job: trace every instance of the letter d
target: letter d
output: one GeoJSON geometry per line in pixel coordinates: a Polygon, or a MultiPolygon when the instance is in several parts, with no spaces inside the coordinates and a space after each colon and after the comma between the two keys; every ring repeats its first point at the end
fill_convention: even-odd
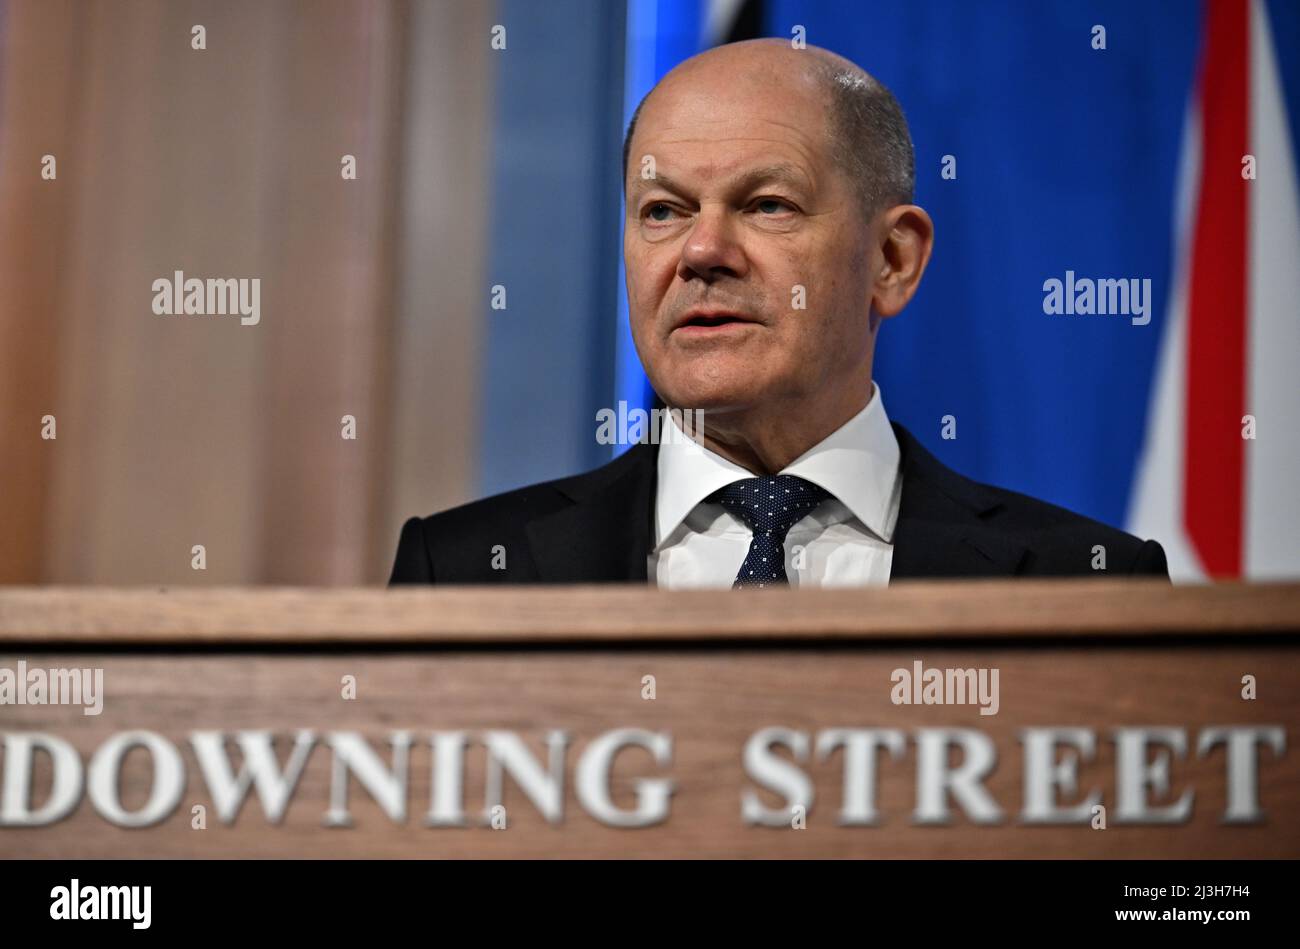
{"type": "Polygon", "coordinates": [[[66,817],[76,806],[81,796],[83,781],[83,766],[77,751],[67,742],[53,735],[38,733],[9,733],[4,736],[4,771],[0,792],[0,827],[31,827],[47,825],[66,817]],[[31,809],[31,784],[33,751],[39,748],[50,754],[53,765],[53,777],[51,791],[45,804],[37,810],[31,809]]]}

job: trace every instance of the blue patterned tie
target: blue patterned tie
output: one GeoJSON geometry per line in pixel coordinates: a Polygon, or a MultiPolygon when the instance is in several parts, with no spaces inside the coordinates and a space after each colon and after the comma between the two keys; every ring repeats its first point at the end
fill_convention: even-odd
{"type": "Polygon", "coordinates": [[[791,527],[831,495],[813,483],[792,475],[777,475],[740,480],[720,489],[707,499],[721,504],[730,512],[740,518],[752,529],[753,536],[749,550],[732,588],[752,586],[789,585],[785,565],[784,541],[791,527]]]}

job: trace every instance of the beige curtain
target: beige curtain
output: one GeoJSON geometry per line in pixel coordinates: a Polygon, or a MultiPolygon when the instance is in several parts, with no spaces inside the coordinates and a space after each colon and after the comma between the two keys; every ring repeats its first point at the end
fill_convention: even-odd
{"type": "Polygon", "coordinates": [[[479,322],[488,189],[491,5],[450,1],[422,3],[344,0],[216,2],[0,0],[0,535],[0,583],[372,584],[385,578],[401,517],[462,502],[472,490],[479,322]],[[260,323],[243,326],[238,316],[157,316],[152,282],[180,270],[188,277],[260,279],[260,323]],[[344,155],[355,156],[356,180],[341,176],[344,155]],[[343,439],[343,416],[355,417],[356,439],[343,439]],[[54,156],[57,178],[42,179],[45,155],[54,156]],[[45,416],[53,416],[57,438],[41,438],[45,416]],[[194,545],[203,546],[207,569],[194,570],[194,545]],[[203,26],[206,49],[193,49],[195,26],[203,26]]]}

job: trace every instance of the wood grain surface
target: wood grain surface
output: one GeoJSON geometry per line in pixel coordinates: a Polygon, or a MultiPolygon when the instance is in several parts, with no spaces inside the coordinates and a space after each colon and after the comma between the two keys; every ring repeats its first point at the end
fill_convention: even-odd
{"type": "MultiPolygon", "coordinates": [[[[1300,642],[1296,586],[1182,588],[1086,583],[918,585],[876,591],[663,597],[653,591],[609,589],[388,592],[284,590],[195,594],[97,590],[0,592],[0,666],[104,668],[106,705],[98,717],[67,706],[0,706],[0,731],[46,731],[72,742],[85,761],[111,733],[147,728],[175,743],[185,760],[188,788],[172,817],[148,829],[122,829],[107,822],[84,797],[73,815],[46,828],[0,828],[0,857],[902,857],[1121,858],[1300,857],[1300,642]],[[252,793],[232,826],[219,823],[186,735],[193,729],[270,729],[283,763],[294,731],[359,731],[386,762],[391,730],[413,731],[405,821],[393,822],[353,778],[349,798],[354,827],[323,827],[329,792],[330,750],[317,744],[282,823],[271,824],[252,793]],[[1184,728],[1192,754],[1172,760],[1170,792],[1151,801],[1168,804],[1189,788],[1195,793],[1191,818],[1177,825],[1027,826],[1019,820],[1023,791],[1021,728],[1072,725],[1096,731],[1099,754],[1079,769],[1078,799],[1095,788],[1114,812],[1116,725],[1184,728]],[[758,787],[742,768],[742,748],[751,734],[774,724],[816,735],[833,727],[899,727],[910,738],[902,757],[879,759],[877,827],[839,827],[844,752],[803,765],[817,789],[805,829],[752,827],[741,820],[741,794],[758,787]],[[487,729],[514,730],[541,761],[546,732],[568,732],[563,821],[549,825],[509,777],[504,784],[508,828],[426,828],[432,768],[431,731],[468,731],[464,801],[470,814],[483,806],[486,751],[472,739],[487,729]],[[916,825],[916,729],[942,726],[979,729],[994,741],[999,759],[985,786],[1004,814],[996,825],[976,825],[956,806],[949,826],[916,825]],[[630,808],[636,778],[673,778],[670,818],[655,827],[616,830],[586,814],[573,792],[573,766],[592,738],[620,726],[669,732],[673,739],[673,762],[661,769],[643,749],[627,749],[615,759],[611,783],[616,804],[630,808]],[[1288,745],[1281,757],[1259,748],[1260,824],[1225,825],[1225,749],[1195,756],[1196,738],[1206,725],[1282,725],[1288,745]],[[975,706],[904,706],[890,702],[890,672],[920,659],[926,667],[999,669],[1000,711],[983,717],[975,706]],[[193,805],[208,807],[208,829],[190,829],[193,805]],[[1241,678],[1256,675],[1258,698],[1242,699],[1241,678]],[[343,676],[356,677],[356,699],[341,698],[343,676]],[[641,698],[646,675],[655,676],[656,698],[641,698]]],[[[148,755],[130,753],[121,772],[121,797],[128,810],[145,802],[153,776],[148,755]]],[[[38,805],[50,787],[49,760],[39,754],[32,787],[38,805]]]]}
{"type": "Polygon", "coordinates": [[[629,640],[903,638],[1018,636],[1058,638],[1078,635],[1132,637],[1135,633],[1218,636],[1227,632],[1288,633],[1300,628],[1300,583],[1173,586],[1162,581],[1074,580],[908,582],[877,589],[747,591],[744,596],[714,591],[664,591],[645,586],[465,587],[414,589],[228,589],[0,588],[0,644],[9,641],[55,643],[393,643],[556,642],[629,640]]]}

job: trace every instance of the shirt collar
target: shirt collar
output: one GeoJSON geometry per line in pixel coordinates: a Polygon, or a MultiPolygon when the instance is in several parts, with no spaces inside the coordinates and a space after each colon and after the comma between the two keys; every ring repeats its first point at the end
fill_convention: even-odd
{"type": "MultiPolygon", "coordinates": [[[[900,451],[887,417],[880,388],[873,383],[873,394],[865,408],[778,473],[799,476],[827,490],[875,535],[892,543],[891,503],[898,472],[900,451]]],[[[752,472],[729,461],[677,430],[663,440],[658,451],[655,520],[657,549],[700,502],[715,491],[735,481],[754,476],[752,472]]]]}

